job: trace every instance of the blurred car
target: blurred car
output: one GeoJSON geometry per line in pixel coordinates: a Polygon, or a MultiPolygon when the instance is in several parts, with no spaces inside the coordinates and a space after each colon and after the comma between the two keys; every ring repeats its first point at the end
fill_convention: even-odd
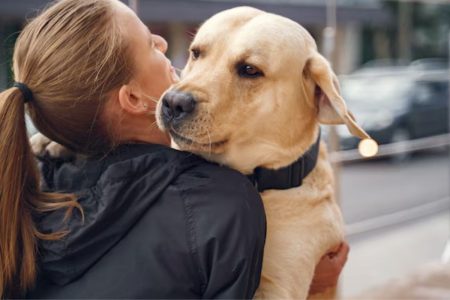
{"type": "MultiPolygon", "coordinates": [[[[367,131],[370,136],[380,144],[385,144],[448,133],[449,116],[448,108],[449,99],[448,76],[447,71],[425,72],[412,71],[407,68],[398,68],[380,73],[367,73],[348,76],[341,78],[341,92],[350,110],[355,116],[358,123],[367,131]]],[[[347,129],[343,126],[337,126],[337,132],[340,138],[340,145],[343,150],[357,147],[359,140],[351,136],[347,129]]]]}
{"type": "Polygon", "coordinates": [[[434,57],[430,58],[423,58],[408,62],[408,60],[400,59],[378,59],[367,62],[360,67],[359,69],[354,71],[353,74],[362,74],[367,73],[374,74],[374,72],[379,73],[383,71],[392,71],[406,70],[414,71],[437,70],[444,70],[448,68],[449,64],[447,58],[441,58],[434,57]]]}
{"type": "Polygon", "coordinates": [[[441,58],[422,58],[424,59],[419,59],[414,61],[409,64],[410,68],[416,70],[444,70],[448,68],[449,67],[449,63],[447,59],[441,58]]]}

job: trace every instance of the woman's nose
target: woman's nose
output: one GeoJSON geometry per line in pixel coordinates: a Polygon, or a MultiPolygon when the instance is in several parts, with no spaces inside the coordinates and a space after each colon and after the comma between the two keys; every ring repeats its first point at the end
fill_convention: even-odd
{"type": "Polygon", "coordinates": [[[152,34],[154,40],[157,48],[163,53],[166,53],[168,48],[168,44],[166,40],[162,37],[158,35],[154,34],[152,34]]]}

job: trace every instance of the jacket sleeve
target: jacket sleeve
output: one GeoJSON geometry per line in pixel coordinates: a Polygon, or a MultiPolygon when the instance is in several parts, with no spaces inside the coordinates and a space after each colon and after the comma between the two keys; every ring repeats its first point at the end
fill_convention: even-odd
{"type": "Polygon", "coordinates": [[[192,179],[185,175],[186,184],[181,185],[186,187],[181,191],[186,215],[188,244],[196,266],[203,298],[214,299],[248,299],[252,298],[259,284],[261,271],[266,229],[264,210],[260,196],[247,179],[241,174],[232,170],[211,165],[206,167],[192,175],[192,179]]]}

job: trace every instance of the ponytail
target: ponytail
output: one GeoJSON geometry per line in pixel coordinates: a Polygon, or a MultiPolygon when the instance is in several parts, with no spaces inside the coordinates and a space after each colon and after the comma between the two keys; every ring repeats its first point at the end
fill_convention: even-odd
{"type": "Polygon", "coordinates": [[[42,234],[34,221],[39,214],[65,208],[67,218],[75,207],[82,211],[74,196],[54,193],[43,193],[40,189],[40,177],[26,132],[24,111],[25,107],[36,128],[47,137],[79,153],[88,154],[102,154],[110,150],[113,144],[113,138],[101,117],[105,103],[110,99],[111,93],[130,81],[135,65],[129,42],[116,18],[116,0],[61,0],[54,3],[26,25],[16,41],[13,58],[13,69],[15,86],[0,93],[0,298],[23,295],[34,283],[37,271],[36,264],[38,240],[58,240],[68,233],[63,230],[42,234]]]}
{"type": "Polygon", "coordinates": [[[50,240],[56,240],[64,236],[67,232],[63,231],[47,234],[40,233],[35,224],[32,217],[39,213],[65,208],[69,214],[75,208],[81,209],[74,196],[54,193],[44,193],[40,191],[40,175],[29,142],[25,122],[25,112],[24,95],[16,86],[0,93],[0,207],[0,298],[13,297],[21,297],[34,283],[37,271],[36,265],[37,239],[50,240]]]}

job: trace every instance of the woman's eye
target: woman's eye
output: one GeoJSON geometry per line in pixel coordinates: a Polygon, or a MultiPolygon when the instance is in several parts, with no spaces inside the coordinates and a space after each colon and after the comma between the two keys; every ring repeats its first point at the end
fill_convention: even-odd
{"type": "Polygon", "coordinates": [[[195,60],[199,58],[200,54],[200,50],[195,48],[191,50],[192,56],[193,59],[195,60]]]}
{"type": "Polygon", "coordinates": [[[262,71],[255,67],[251,65],[246,64],[242,64],[238,66],[238,75],[241,77],[248,78],[252,78],[261,77],[264,75],[262,71]]]}

